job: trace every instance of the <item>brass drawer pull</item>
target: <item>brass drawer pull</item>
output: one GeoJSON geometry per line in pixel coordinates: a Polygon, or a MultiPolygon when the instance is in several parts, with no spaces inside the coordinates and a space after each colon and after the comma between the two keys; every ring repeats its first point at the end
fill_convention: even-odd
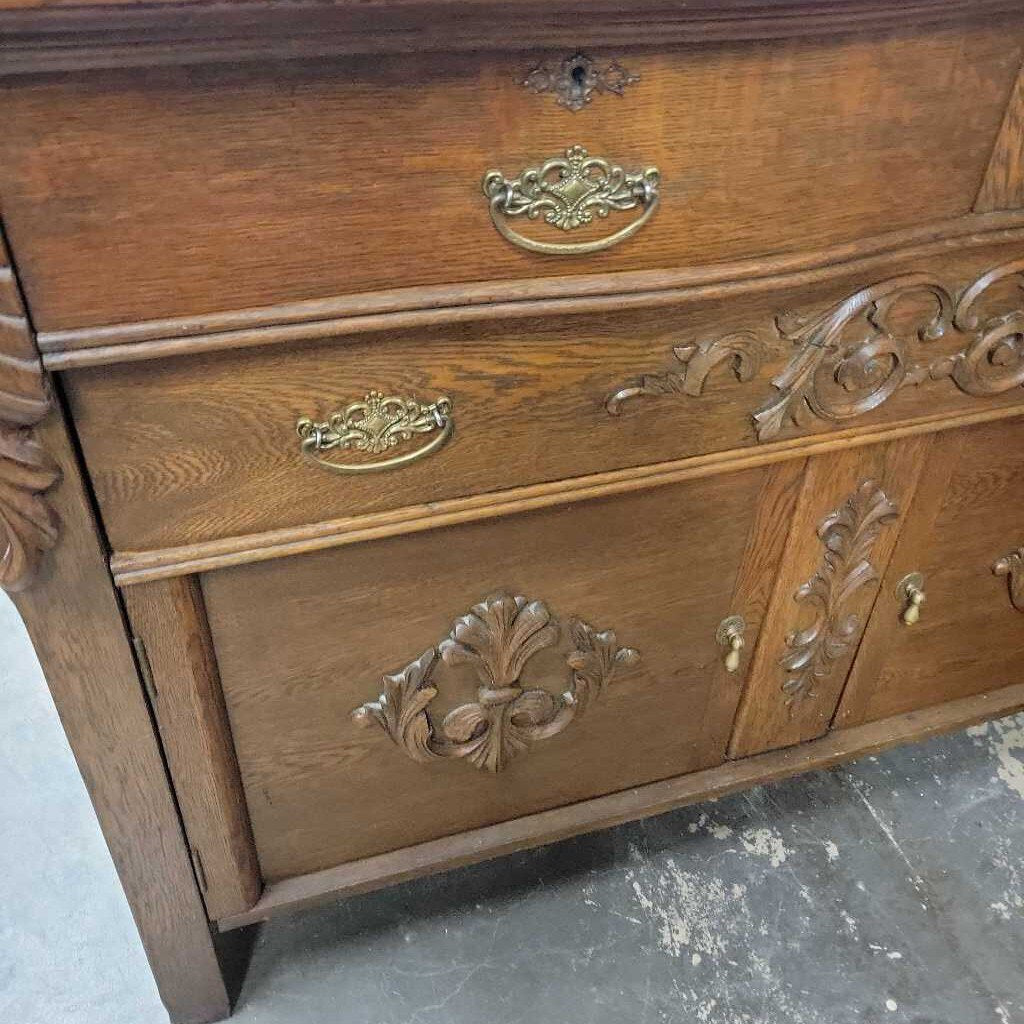
{"type": "Polygon", "coordinates": [[[301,441],[301,453],[318,465],[337,473],[348,474],[382,471],[410,464],[435,452],[449,441],[455,431],[451,400],[443,395],[427,406],[413,399],[371,392],[361,401],[352,403],[343,410],[334,413],[324,422],[317,423],[308,418],[299,418],[296,428],[301,441]],[[358,463],[341,463],[320,458],[318,453],[335,449],[350,450],[381,454],[416,435],[435,433],[427,445],[381,461],[358,463]]]}
{"type": "Polygon", "coordinates": [[[923,575],[918,572],[913,572],[904,577],[897,585],[897,597],[904,602],[904,608],[900,616],[902,622],[908,626],[914,625],[920,620],[921,608],[926,598],[924,587],[925,583],[923,575]]]}
{"type": "Polygon", "coordinates": [[[489,170],[483,180],[483,192],[490,201],[490,217],[500,234],[515,245],[536,253],[560,255],[581,255],[604,250],[635,235],[653,215],[659,204],[659,172],[655,167],[631,174],[601,158],[591,157],[581,146],[573,146],[561,157],[550,158],[538,168],[526,169],[514,180],[506,179],[500,171],[489,170]],[[641,217],[611,235],[587,242],[567,243],[537,241],[519,234],[508,225],[507,218],[525,215],[531,221],[543,215],[545,222],[567,232],[591,223],[595,215],[604,219],[613,211],[626,211],[644,206],[641,217]]]}
{"type": "Polygon", "coordinates": [[[744,634],[747,627],[744,617],[737,615],[732,615],[723,620],[718,627],[716,638],[718,644],[728,649],[723,660],[724,666],[727,672],[734,673],[739,669],[745,644],[744,634]]]}

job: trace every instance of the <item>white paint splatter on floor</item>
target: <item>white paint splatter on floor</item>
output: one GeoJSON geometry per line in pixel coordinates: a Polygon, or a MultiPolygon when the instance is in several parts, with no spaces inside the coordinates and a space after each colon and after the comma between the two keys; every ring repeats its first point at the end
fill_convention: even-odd
{"type": "Polygon", "coordinates": [[[1024,755],[1024,715],[1017,715],[1009,718],[985,723],[967,730],[968,734],[973,737],[977,746],[987,743],[991,752],[997,763],[996,776],[1005,783],[1011,791],[1024,799],[1024,762],[1019,755],[1024,755]]]}
{"type": "Polygon", "coordinates": [[[787,849],[780,834],[776,830],[768,828],[746,829],[739,836],[745,850],[750,853],[767,858],[770,862],[772,867],[778,867],[786,861],[787,857],[792,851],[787,849]]]}
{"type": "Polygon", "coordinates": [[[742,946],[744,934],[754,926],[746,899],[747,886],[739,884],[728,886],[719,878],[706,878],[678,868],[674,860],[669,857],[663,870],[644,871],[639,877],[633,872],[627,873],[636,901],[656,926],[659,947],[674,958],[687,953],[717,961],[727,950],[731,938],[742,946]]]}

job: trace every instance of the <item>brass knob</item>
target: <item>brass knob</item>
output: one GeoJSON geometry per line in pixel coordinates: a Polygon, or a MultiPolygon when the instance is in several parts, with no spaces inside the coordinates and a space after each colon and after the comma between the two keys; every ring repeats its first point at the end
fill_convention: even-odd
{"type": "Polygon", "coordinates": [[[924,576],[918,572],[908,574],[897,584],[897,598],[905,603],[900,617],[902,622],[909,627],[920,621],[921,607],[927,598],[924,589],[924,576]]]}
{"type": "Polygon", "coordinates": [[[744,635],[746,628],[746,623],[742,616],[735,615],[728,617],[721,622],[716,633],[716,641],[728,650],[724,658],[724,666],[727,672],[734,673],[739,669],[741,661],[741,653],[745,645],[744,635]]]}

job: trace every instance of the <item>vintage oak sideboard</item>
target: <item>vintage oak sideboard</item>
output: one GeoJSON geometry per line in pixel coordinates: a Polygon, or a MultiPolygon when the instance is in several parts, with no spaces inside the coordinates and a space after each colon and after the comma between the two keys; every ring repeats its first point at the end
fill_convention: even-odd
{"type": "Polygon", "coordinates": [[[1024,708],[1024,9],[998,0],[653,0],[648,5],[562,0],[106,1],[0,0],[0,198],[5,244],[0,286],[0,571],[28,626],[116,863],[164,999],[175,1022],[220,1020],[231,1008],[221,963],[254,922],[297,908],[649,814],[1024,708]]]}

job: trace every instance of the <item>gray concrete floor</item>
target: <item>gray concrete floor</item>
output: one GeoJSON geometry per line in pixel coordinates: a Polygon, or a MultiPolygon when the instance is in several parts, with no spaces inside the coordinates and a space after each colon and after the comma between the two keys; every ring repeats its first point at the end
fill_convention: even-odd
{"type": "MultiPolygon", "coordinates": [[[[524,854],[358,898],[268,925],[261,934],[235,1018],[241,1024],[517,1024],[1024,1024],[1024,715],[924,744],[524,854]]],[[[0,600],[0,1023],[5,1024],[161,1024],[165,1021],[132,922],[30,646],[10,603],[0,600]]]]}

